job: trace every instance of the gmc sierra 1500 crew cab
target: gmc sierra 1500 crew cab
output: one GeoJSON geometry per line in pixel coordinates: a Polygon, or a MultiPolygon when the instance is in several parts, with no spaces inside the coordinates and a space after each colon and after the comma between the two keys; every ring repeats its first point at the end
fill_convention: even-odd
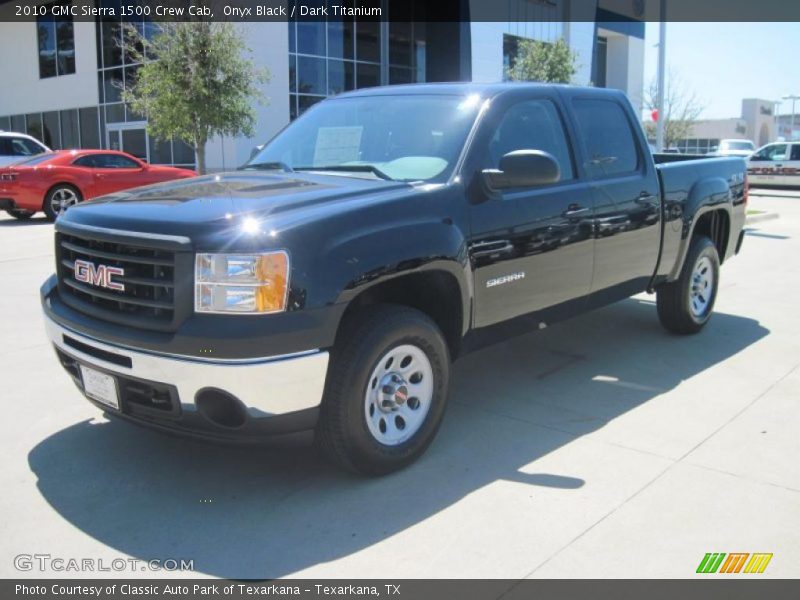
{"type": "Polygon", "coordinates": [[[159,429],[217,440],[256,442],[299,436],[311,438],[338,464],[369,475],[390,472],[415,460],[433,439],[445,411],[451,360],[470,350],[645,291],[656,292],[658,317],[668,330],[682,335],[700,331],[711,316],[718,288],[720,265],[740,250],[748,187],[744,159],[652,156],[626,96],[613,90],[530,84],[431,84],[377,88],[349,93],[318,103],[276,136],[240,170],[119,192],[71,208],[55,222],[56,272],[40,290],[47,329],[59,360],[88,400],[110,415],[159,429]]]}

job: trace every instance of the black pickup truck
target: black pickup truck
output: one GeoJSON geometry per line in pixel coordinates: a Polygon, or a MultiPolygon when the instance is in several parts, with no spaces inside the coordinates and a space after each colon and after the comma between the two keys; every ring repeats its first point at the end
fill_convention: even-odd
{"type": "Polygon", "coordinates": [[[86,397],[109,414],[158,429],[218,440],[257,442],[301,436],[314,439],[324,453],[339,464],[362,473],[381,474],[403,467],[419,456],[435,436],[446,408],[450,362],[468,351],[646,291],[656,292],[658,318],[671,333],[688,334],[700,331],[712,315],[721,264],[740,250],[747,199],[746,166],[742,158],[712,158],[683,161],[651,155],[632,107],[622,93],[612,90],[530,84],[432,84],[365,89],[321,102],[281,132],[238,171],[146,187],[111,195],[72,208],[56,221],[56,272],[40,290],[47,328],[59,360],[86,397]]]}

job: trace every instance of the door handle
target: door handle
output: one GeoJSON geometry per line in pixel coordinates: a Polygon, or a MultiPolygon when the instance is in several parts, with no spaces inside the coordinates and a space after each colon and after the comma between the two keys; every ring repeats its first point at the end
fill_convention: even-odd
{"type": "Polygon", "coordinates": [[[639,195],[637,199],[637,202],[644,202],[648,203],[656,199],[656,197],[648,192],[646,191],[642,191],[639,195]]]}
{"type": "Polygon", "coordinates": [[[514,247],[510,241],[506,240],[498,240],[496,241],[480,242],[473,244],[470,248],[471,257],[480,257],[510,253],[514,247]]]}
{"type": "Polygon", "coordinates": [[[574,216],[588,212],[589,208],[582,206],[578,204],[570,204],[567,209],[563,214],[564,216],[569,217],[574,216]]]}

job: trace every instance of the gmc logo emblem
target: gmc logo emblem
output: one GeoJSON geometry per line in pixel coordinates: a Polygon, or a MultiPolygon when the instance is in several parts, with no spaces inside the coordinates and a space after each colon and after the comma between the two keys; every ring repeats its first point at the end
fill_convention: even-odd
{"type": "Polygon", "coordinates": [[[124,269],[105,265],[96,265],[90,262],[82,260],[76,260],[74,263],[74,278],[78,281],[92,285],[106,288],[118,291],[124,291],[125,287],[123,283],[113,281],[112,277],[116,275],[120,276],[124,276],[124,269]]]}

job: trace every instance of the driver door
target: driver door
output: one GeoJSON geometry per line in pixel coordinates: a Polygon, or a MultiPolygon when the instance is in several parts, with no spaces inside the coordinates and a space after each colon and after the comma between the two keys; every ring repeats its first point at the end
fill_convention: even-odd
{"type": "Polygon", "coordinates": [[[131,158],[118,154],[102,154],[95,156],[95,166],[93,173],[96,196],[108,194],[127,189],[148,184],[143,175],[143,165],[131,158]]]}
{"type": "MultiPolygon", "coordinates": [[[[479,152],[478,169],[497,168],[501,157],[511,151],[525,149],[547,151],[559,161],[561,175],[558,183],[537,187],[508,189],[470,204],[471,235],[468,247],[475,285],[474,327],[484,327],[530,313],[551,309],[578,312],[590,289],[593,266],[592,211],[592,189],[575,167],[569,141],[567,125],[556,100],[546,95],[528,96],[523,99],[510,99],[492,112],[473,144],[473,152],[479,152]]],[[[541,320],[550,319],[553,312],[548,312],[541,320]]]]}

